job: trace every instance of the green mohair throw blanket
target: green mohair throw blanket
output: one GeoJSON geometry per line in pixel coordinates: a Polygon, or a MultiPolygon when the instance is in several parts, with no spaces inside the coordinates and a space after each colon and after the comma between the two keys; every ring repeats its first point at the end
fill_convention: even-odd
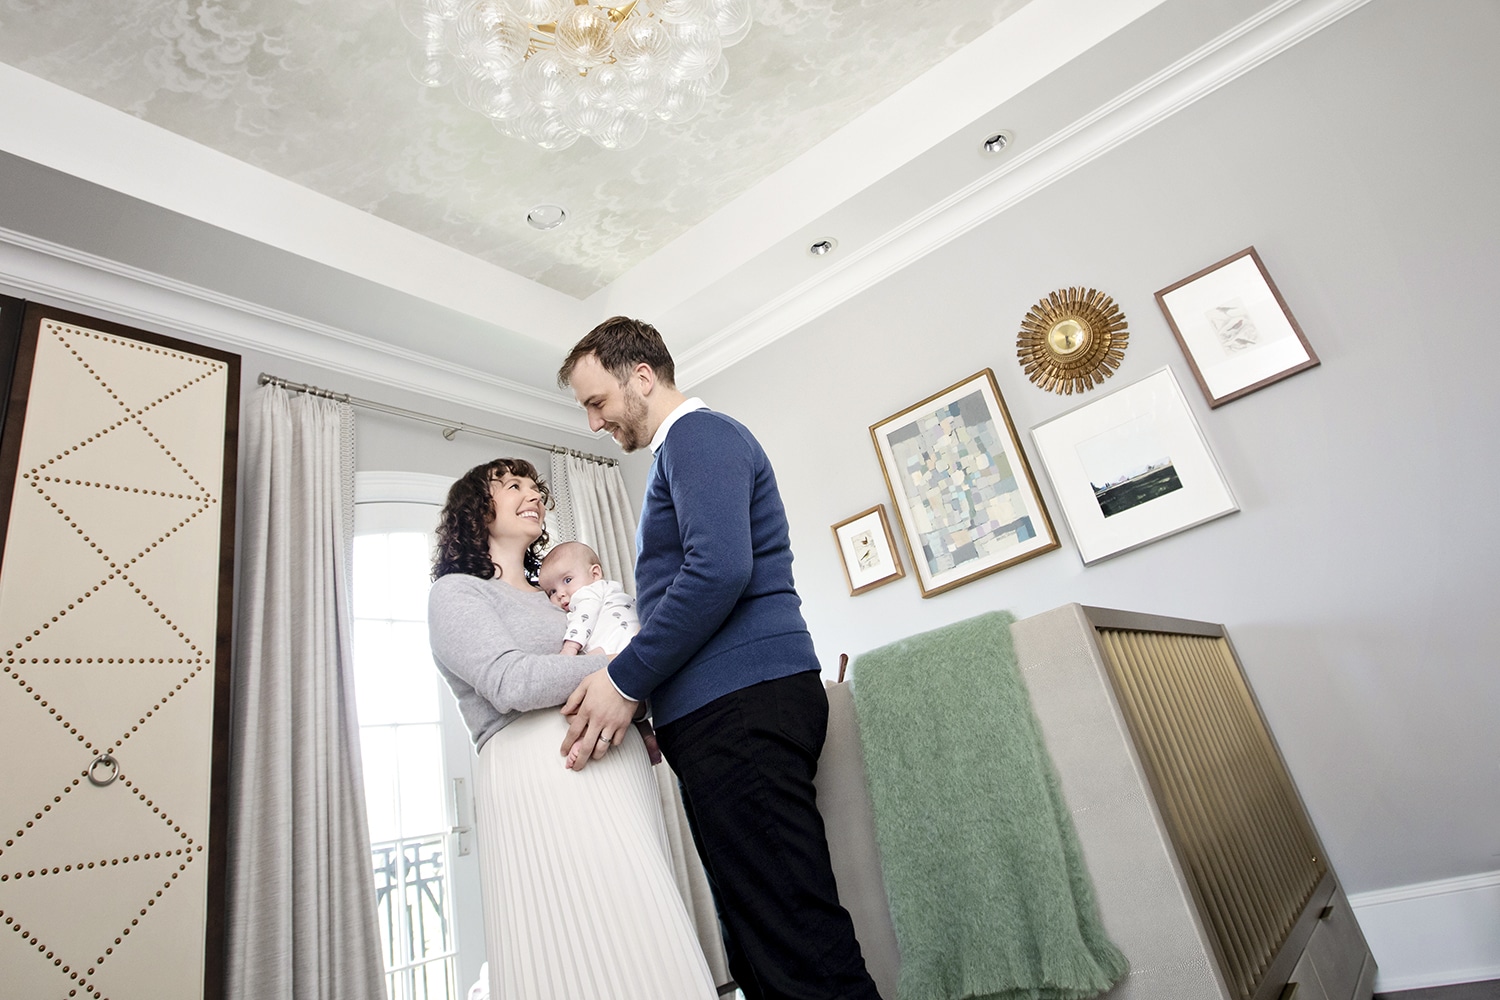
{"type": "Polygon", "coordinates": [[[896,642],[858,657],[852,683],[886,887],[901,957],[898,1000],[1080,1000],[1106,991],[1126,973],[1129,963],[1104,934],[1076,835],[1014,657],[1009,614],[997,611],[896,642]]]}

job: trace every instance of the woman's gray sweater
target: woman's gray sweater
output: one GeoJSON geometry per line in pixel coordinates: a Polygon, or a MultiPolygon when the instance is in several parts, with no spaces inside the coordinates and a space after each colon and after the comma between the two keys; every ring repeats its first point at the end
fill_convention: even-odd
{"type": "Polygon", "coordinates": [[[537,590],[523,591],[497,578],[487,580],[464,574],[449,574],[437,580],[430,589],[428,613],[429,637],[435,664],[457,698],[460,711],[478,750],[492,735],[526,711],[560,707],[584,677],[606,664],[603,657],[559,655],[568,616],[537,590]]]}

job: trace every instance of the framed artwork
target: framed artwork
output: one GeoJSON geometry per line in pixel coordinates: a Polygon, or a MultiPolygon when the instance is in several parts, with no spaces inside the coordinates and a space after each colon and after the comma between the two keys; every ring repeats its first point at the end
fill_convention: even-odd
{"type": "Polygon", "coordinates": [[[1059,542],[991,370],[986,369],[871,426],[870,432],[885,475],[900,529],[906,540],[923,597],[930,597],[1058,547],[1059,542]]]}
{"type": "Polygon", "coordinates": [[[877,505],[832,526],[851,596],[855,596],[905,576],[893,534],[885,514],[884,505],[877,505]]]}
{"type": "Polygon", "coordinates": [[[1252,246],[1155,293],[1157,300],[1211,407],[1216,407],[1321,363],[1252,246]]]}
{"type": "Polygon", "coordinates": [[[1095,562],[1212,520],[1238,509],[1171,369],[1167,368],[1033,427],[1032,437],[1085,564],[1095,562]]]}

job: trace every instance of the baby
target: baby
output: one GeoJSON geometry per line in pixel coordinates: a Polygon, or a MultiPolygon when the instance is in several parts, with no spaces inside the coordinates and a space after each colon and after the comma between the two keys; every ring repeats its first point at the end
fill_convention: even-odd
{"type": "Polygon", "coordinates": [[[564,542],[552,548],[541,563],[538,577],[541,588],[552,603],[568,613],[568,625],[561,651],[566,655],[596,649],[612,655],[620,652],[640,629],[634,598],[626,594],[619,583],[605,579],[596,552],[581,542],[564,542]]]}
{"type": "MultiPolygon", "coordinates": [[[[604,578],[597,554],[587,545],[577,542],[563,542],[551,549],[539,567],[539,584],[552,603],[568,613],[568,626],[560,653],[573,654],[598,649],[610,655],[620,652],[640,629],[634,598],[626,594],[620,584],[604,578]]],[[[649,722],[643,718],[635,722],[642,735],[653,765],[662,759],[655,734],[649,722]]],[[[564,762],[572,770],[581,753],[580,744],[575,744],[564,762]]]]}

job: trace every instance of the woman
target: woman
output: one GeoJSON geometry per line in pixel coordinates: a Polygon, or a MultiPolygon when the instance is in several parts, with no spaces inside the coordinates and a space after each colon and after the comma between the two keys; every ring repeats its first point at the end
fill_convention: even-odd
{"type": "Polygon", "coordinates": [[[592,656],[558,655],[568,617],[536,587],[535,576],[547,538],[543,520],[550,498],[533,465],[520,459],[500,459],[471,469],[451,489],[442,512],[429,606],[429,628],[434,660],[455,695],[478,752],[477,799],[490,992],[495,1000],[714,999],[714,983],[673,880],[656,784],[641,736],[632,726],[598,743],[585,770],[566,770],[559,750],[568,722],[557,710],[578,683],[604,661],[592,656]]]}

